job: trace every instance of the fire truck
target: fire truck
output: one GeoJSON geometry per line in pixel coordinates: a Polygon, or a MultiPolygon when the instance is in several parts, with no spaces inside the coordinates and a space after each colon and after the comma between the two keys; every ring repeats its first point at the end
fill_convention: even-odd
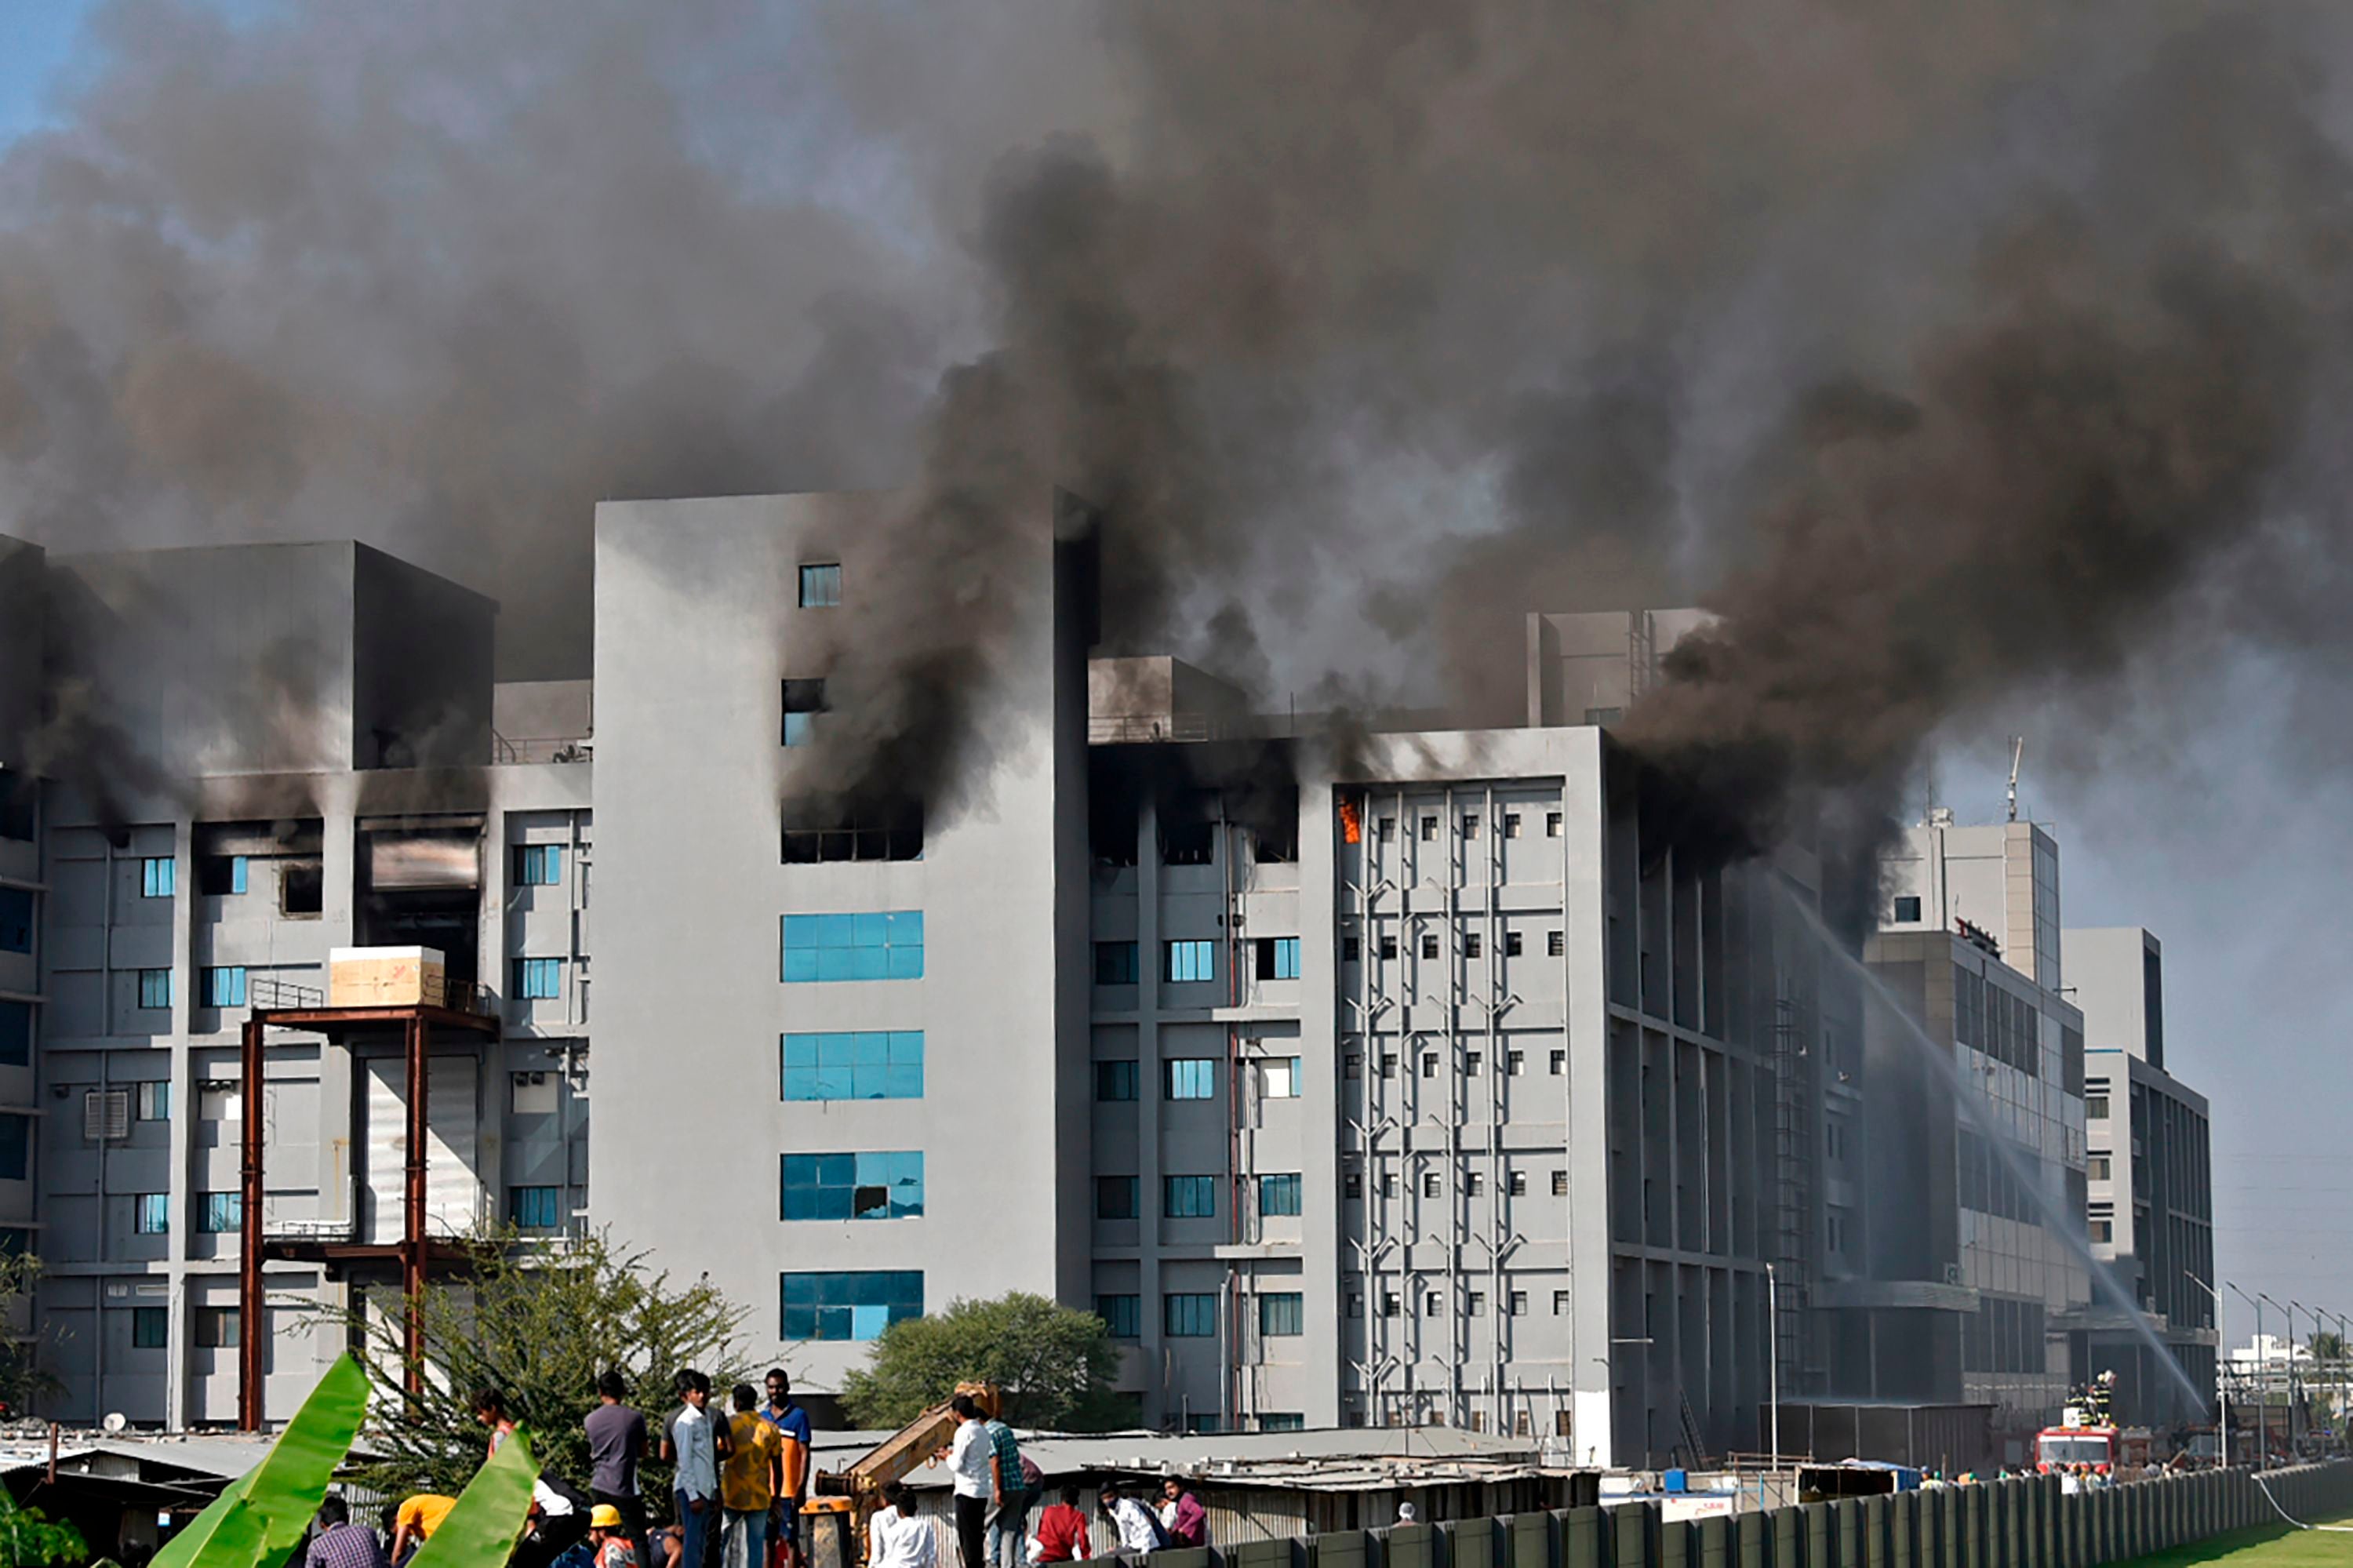
{"type": "Polygon", "coordinates": [[[2044,1428],[2038,1436],[2036,1448],[2037,1468],[2044,1474],[2085,1466],[2101,1474],[2140,1469],[2150,1461],[2153,1438],[2147,1428],[2119,1428],[2113,1424],[2109,1411],[2116,1374],[2111,1370],[2071,1395],[2063,1411],[2062,1425],[2044,1428]]]}

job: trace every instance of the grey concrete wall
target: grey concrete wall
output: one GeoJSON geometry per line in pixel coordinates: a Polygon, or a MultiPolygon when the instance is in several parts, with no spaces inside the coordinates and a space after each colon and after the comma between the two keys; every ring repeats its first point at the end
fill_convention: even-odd
{"type": "MultiPolygon", "coordinates": [[[[988,705],[992,767],[956,803],[932,806],[922,861],[780,865],[779,811],[796,759],[780,745],[781,679],[823,676],[833,637],[858,633],[862,586],[888,568],[879,536],[887,497],[793,496],[602,505],[597,518],[597,778],[599,919],[596,1091],[606,1107],[592,1151],[592,1215],[676,1272],[708,1277],[753,1310],[745,1332],[754,1355],[786,1354],[811,1388],[831,1389],[867,1350],[855,1340],[786,1346],[781,1339],[780,1276],[786,1271],[923,1271],[925,1307],[1017,1289],[1082,1294],[1085,1234],[1069,1233],[1084,1200],[1086,1168],[1057,1155],[1084,1050],[1071,1008],[1084,951],[1057,952],[1080,936],[1060,887],[1084,810],[1056,796],[1072,774],[1054,735],[1058,708],[1083,715],[1083,671],[1060,693],[1051,614],[1033,617],[993,662],[1004,683],[988,705]],[[785,1031],[914,1030],[926,1034],[923,1099],[784,1103],[779,1094],[779,1043],[785,1031]],[[789,985],[779,980],[780,917],[787,914],[921,910],[925,923],[923,979],[789,985]],[[779,1217],[779,1155],[787,1152],[910,1151],[924,1154],[925,1213],[915,1219],[785,1223],[779,1217]],[[839,609],[798,609],[793,575],[803,560],[839,561],[845,588],[839,609]]],[[[1043,600],[1052,567],[1041,525],[1036,564],[1043,600]]]]}
{"type": "Polygon", "coordinates": [[[2154,934],[2137,927],[2069,928],[2063,933],[2063,954],[2068,979],[2084,1016],[2087,1048],[2094,1050],[2123,1050],[2162,1067],[2161,1002],[2158,1011],[2159,1044],[2152,1054],[2149,972],[2152,959],[2161,963],[2161,945],[2154,934]]]}
{"type": "Polygon", "coordinates": [[[355,548],[351,639],[353,663],[352,756],[362,768],[430,768],[480,766],[490,763],[496,604],[487,598],[363,545],[355,548]]]}
{"type": "Polygon", "coordinates": [[[343,770],[354,766],[351,733],[354,699],[351,652],[356,546],[330,543],[172,549],[50,556],[52,653],[69,677],[85,681],[96,720],[116,727],[132,751],[164,776],[343,770]]]}
{"type": "Polygon", "coordinates": [[[40,715],[41,675],[46,650],[46,556],[39,546],[0,535],[0,769],[26,770],[25,747],[40,715]]]}

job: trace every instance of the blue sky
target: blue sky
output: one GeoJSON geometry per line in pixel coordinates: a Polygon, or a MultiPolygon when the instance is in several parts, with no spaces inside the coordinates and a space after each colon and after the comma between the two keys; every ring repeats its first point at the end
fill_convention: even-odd
{"type": "Polygon", "coordinates": [[[46,91],[69,59],[94,0],[0,0],[0,144],[40,125],[47,117],[46,91]]]}

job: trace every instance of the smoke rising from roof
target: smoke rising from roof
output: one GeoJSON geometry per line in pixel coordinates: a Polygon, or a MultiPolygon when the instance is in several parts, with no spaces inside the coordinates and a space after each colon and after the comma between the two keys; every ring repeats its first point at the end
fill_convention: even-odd
{"type": "Polygon", "coordinates": [[[500,596],[509,676],[585,668],[590,503],[598,497],[834,487],[916,477],[886,571],[850,590],[860,635],[839,649],[826,788],[930,789],[956,776],[976,737],[971,707],[1029,593],[1025,546],[1081,514],[1046,500],[1060,485],[1095,508],[1113,643],[1361,691],[1435,663],[1478,713],[1509,694],[1518,612],[1702,597],[1725,617],[1630,730],[1735,841],[1770,838],[1794,789],[1832,789],[1871,821],[1940,724],[1978,702],[2116,667],[2201,573],[2261,545],[2339,353],[2344,164],[2327,125],[2327,14],[2165,2],[2056,11],[2038,3],[1651,0],[1642,6],[1145,5],[771,8],[531,0],[493,9],[328,1],[237,26],[195,5],[147,0],[102,14],[109,55],[57,129],[0,163],[0,522],[58,547],[210,537],[357,535],[500,596]]]}

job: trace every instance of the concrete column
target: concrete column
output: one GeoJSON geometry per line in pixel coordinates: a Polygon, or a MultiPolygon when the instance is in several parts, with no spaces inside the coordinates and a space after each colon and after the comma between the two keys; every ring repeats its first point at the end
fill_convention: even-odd
{"type": "MultiPolygon", "coordinates": [[[[166,1255],[167,1330],[164,1422],[168,1430],[181,1430],[186,1423],[192,1326],[186,1299],[189,1236],[194,1228],[193,1123],[199,1109],[187,1024],[194,980],[193,938],[197,877],[193,857],[193,822],[185,817],[174,823],[174,896],[173,916],[174,1005],[172,1010],[168,1186],[169,1223],[166,1255]]],[[[112,1004],[111,910],[113,871],[110,851],[107,949],[101,979],[110,1012],[112,1004]]],[[[93,1320],[101,1359],[106,1337],[103,1279],[95,1283],[93,1320]]],[[[108,1199],[102,1191],[98,1201],[102,1217],[108,1199]]],[[[102,1382],[96,1392],[103,1404],[102,1382]]]]}
{"type": "Polygon", "coordinates": [[[1138,1281],[1140,1343],[1147,1372],[1145,1418],[1148,1425],[1166,1423],[1166,1372],[1160,1263],[1160,1107],[1159,1104],[1160,919],[1156,806],[1147,792],[1138,810],[1136,853],[1138,976],[1136,1094],[1138,1281]]]}

